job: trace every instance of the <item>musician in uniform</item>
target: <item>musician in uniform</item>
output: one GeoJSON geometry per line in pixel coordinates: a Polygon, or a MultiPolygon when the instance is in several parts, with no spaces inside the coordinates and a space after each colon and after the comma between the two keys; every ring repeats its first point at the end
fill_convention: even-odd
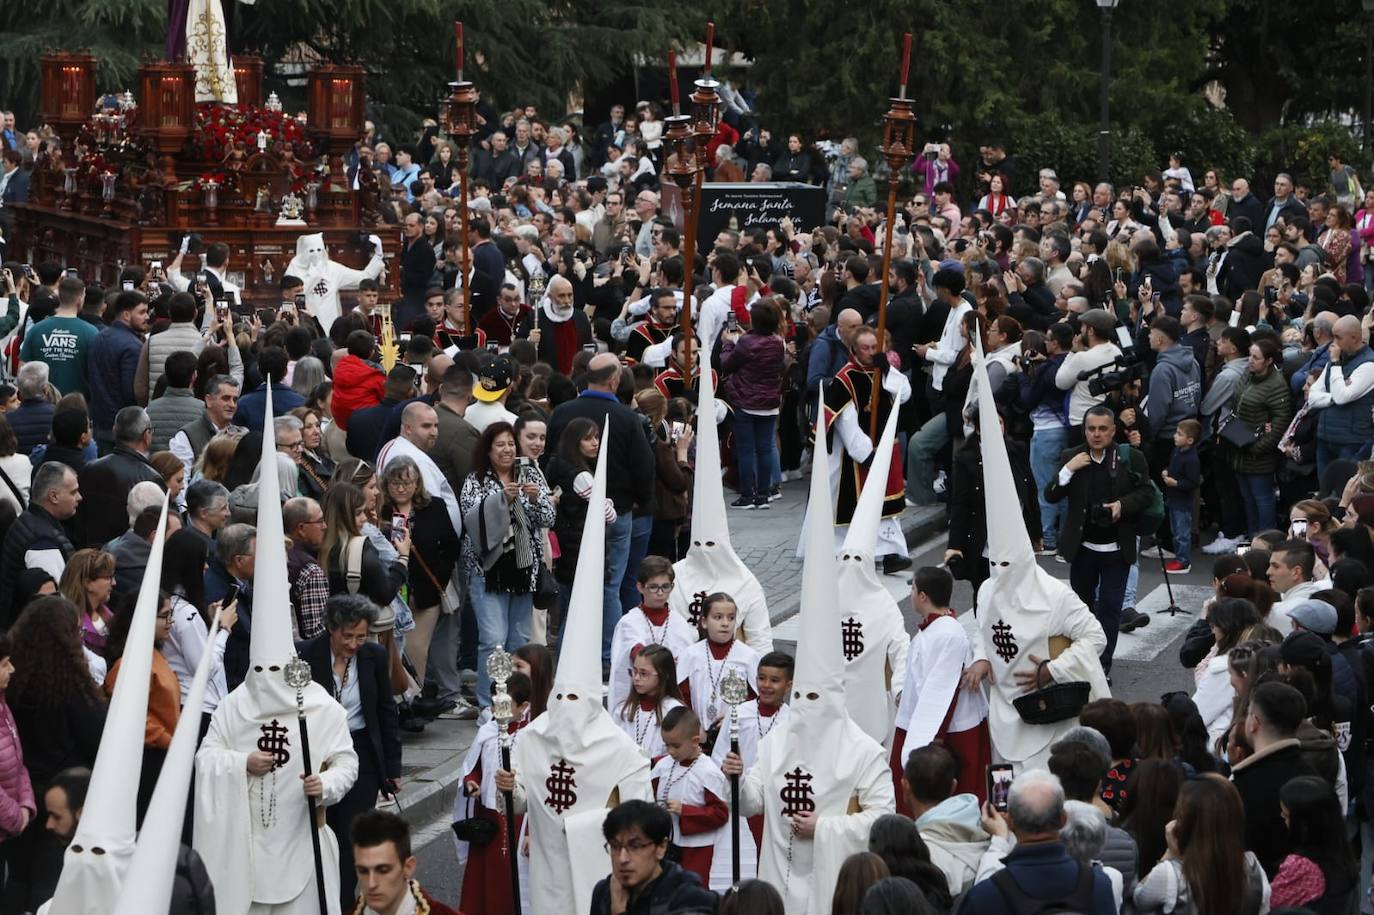
{"type": "MultiPolygon", "coordinates": [[[[876,331],[863,325],[853,335],[850,360],[839,370],[826,389],[824,399],[824,417],[830,452],[830,472],[835,501],[836,551],[842,549],[848,526],[853,518],[874,450],[874,442],[870,435],[873,429],[873,386],[879,384],[877,400],[877,429],[883,426],[890,412],[911,397],[910,383],[879,348],[876,331]]],[[[882,558],[884,574],[891,574],[910,567],[904,535],[897,518],[905,508],[903,465],[899,454],[890,463],[874,558],[882,558]]]]}

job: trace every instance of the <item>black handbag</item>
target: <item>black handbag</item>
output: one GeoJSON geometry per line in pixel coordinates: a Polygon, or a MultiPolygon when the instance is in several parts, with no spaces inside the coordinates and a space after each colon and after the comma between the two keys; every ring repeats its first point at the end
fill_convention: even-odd
{"type": "Polygon", "coordinates": [[[1257,440],[1258,436],[1254,430],[1247,424],[1240,420],[1237,414],[1231,412],[1218,428],[1217,433],[1220,439],[1236,449],[1244,449],[1250,446],[1257,440]]]}
{"type": "Polygon", "coordinates": [[[558,605],[560,589],[553,572],[541,562],[539,566],[538,577],[533,598],[533,606],[538,609],[548,610],[558,605]]]}
{"type": "MultiPolygon", "coordinates": [[[[1057,683],[1032,691],[1013,700],[1013,706],[1023,721],[1032,725],[1051,724],[1071,718],[1077,717],[1090,698],[1091,686],[1088,682],[1075,682],[1057,683]]],[[[1037,667],[1037,681],[1041,670],[1049,661],[1041,661],[1037,667]]]]}
{"type": "Polygon", "coordinates": [[[452,829],[456,837],[460,840],[475,846],[481,846],[486,844],[496,837],[499,831],[499,826],[494,821],[478,817],[469,817],[452,823],[452,829]]]}

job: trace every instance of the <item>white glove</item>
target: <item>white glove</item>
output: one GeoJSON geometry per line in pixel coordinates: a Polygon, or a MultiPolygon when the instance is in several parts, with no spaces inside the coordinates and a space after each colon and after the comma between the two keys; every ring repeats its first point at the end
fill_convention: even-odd
{"type": "Polygon", "coordinates": [[[605,517],[607,524],[614,524],[618,517],[616,510],[612,502],[608,498],[605,503],[605,517]]]}
{"type": "Polygon", "coordinates": [[[381,257],[385,253],[381,239],[377,235],[373,234],[368,236],[368,240],[373,246],[377,256],[381,257]]]}

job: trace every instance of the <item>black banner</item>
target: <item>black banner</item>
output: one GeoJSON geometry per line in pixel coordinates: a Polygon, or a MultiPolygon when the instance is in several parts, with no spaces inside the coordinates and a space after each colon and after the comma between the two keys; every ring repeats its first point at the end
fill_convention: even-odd
{"type": "MultiPolygon", "coordinates": [[[[796,232],[809,232],[824,222],[826,196],[823,188],[800,183],[769,182],[765,183],[707,183],[703,185],[698,210],[698,251],[709,252],[718,233],[727,229],[744,233],[754,229],[776,227],[784,217],[791,217],[796,232]]],[[[681,229],[684,223],[678,188],[666,180],[662,185],[662,211],[681,229]]]]}

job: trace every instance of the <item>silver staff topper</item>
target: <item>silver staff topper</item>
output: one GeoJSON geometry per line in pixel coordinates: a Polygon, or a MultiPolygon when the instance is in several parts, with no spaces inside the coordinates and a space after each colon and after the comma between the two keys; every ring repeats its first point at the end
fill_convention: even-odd
{"type": "Polygon", "coordinates": [[[513,701],[506,689],[506,684],[513,672],[512,656],[502,648],[498,647],[489,655],[486,666],[487,672],[494,685],[492,692],[492,708],[493,716],[501,726],[501,735],[504,739],[506,726],[514,717],[513,701]]]}
{"type": "Polygon", "coordinates": [[[283,666],[282,672],[286,683],[291,687],[299,692],[303,690],[312,681],[312,673],[310,664],[299,656],[295,656],[283,666]]]}
{"type": "Polygon", "coordinates": [[[735,670],[731,669],[722,679],[720,687],[720,693],[724,701],[730,706],[731,718],[731,736],[737,736],[738,731],[737,712],[738,706],[748,698],[748,687],[744,678],[735,670]]]}

